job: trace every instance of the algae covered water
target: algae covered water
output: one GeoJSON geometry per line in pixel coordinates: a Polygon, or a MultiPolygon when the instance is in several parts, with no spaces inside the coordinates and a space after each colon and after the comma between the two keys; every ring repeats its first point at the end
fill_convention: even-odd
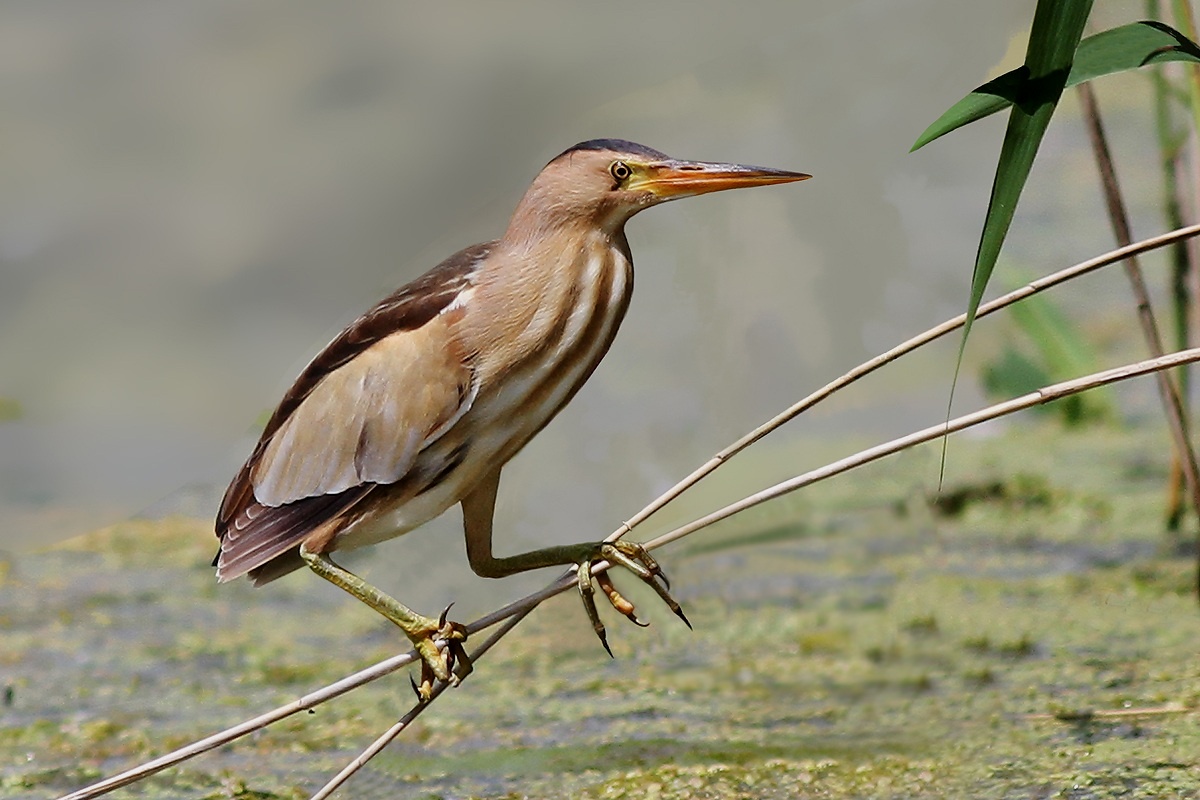
{"type": "MultiPolygon", "coordinates": [[[[623,582],[653,624],[647,631],[611,619],[612,661],[597,644],[575,597],[563,595],[539,609],[342,791],[343,797],[511,798],[1200,797],[1200,660],[1194,561],[1161,533],[1166,440],[1158,431],[1101,429],[1068,435],[1045,423],[992,438],[952,442],[945,488],[935,499],[938,449],[911,454],[804,492],[662,551],[661,556],[697,630],[689,632],[629,581],[623,582]]],[[[398,651],[400,638],[360,605],[302,573],[265,589],[214,585],[208,564],[215,543],[205,520],[132,521],[55,550],[9,560],[0,572],[0,795],[49,799],[280,705],[398,651]]],[[[307,797],[409,708],[412,693],[399,673],[114,794],[118,798],[307,797]]],[[[457,542],[443,557],[462,558],[457,542]]],[[[503,582],[490,585],[504,602],[503,582]]]]}

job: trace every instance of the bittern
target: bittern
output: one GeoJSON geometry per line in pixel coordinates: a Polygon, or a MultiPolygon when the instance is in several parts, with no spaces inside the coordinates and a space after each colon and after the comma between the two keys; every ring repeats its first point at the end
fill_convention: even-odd
{"type": "MultiPolygon", "coordinates": [[[[396,538],[461,503],[469,564],[477,575],[496,578],[542,567],[576,565],[585,608],[604,645],[608,647],[592,595],[591,567],[601,558],[626,568],[651,586],[682,617],[658,566],[640,545],[626,541],[555,546],[507,557],[493,556],[493,514],[502,467],[578,392],[609,349],[630,301],[634,273],[624,225],[637,212],[664,201],[722,190],[799,181],[810,175],[745,165],[675,160],[651,148],[625,141],[604,139],[580,143],[551,160],[524,193],[502,238],[466,248],[392,294],[352,323],[308,364],[269,419],[254,450],[227,490],[215,525],[221,546],[214,562],[220,582],[248,574],[258,586],[306,565],[398,625],[415,646],[423,662],[420,694],[427,697],[434,679],[455,681],[468,670],[462,625],[420,615],[336,564],[328,554],[396,538]]],[[[617,593],[606,573],[596,579],[615,608],[637,622],[632,605],[617,593]]]]}

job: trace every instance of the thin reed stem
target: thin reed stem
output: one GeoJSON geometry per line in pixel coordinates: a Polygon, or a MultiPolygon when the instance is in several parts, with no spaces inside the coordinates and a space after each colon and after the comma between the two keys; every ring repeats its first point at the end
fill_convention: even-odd
{"type": "MultiPolygon", "coordinates": [[[[714,455],[711,459],[647,505],[610,535],[609,540],[621,537],[689,489],[735,455],[831,395],[906,354],[963,326],[967,315],[962,314],[928,330],[853,369],[785,410],[714,455]]],[[[979,307],[975,318],[981,318],[1025,298],[1070,280],[1133,256],[1200,235],[1200,225],[1192,225],[1122,247],[1034,281],[979,307]]]]}
{"type": "MultiPolygon", "coordinates": [[[[439,681],[433,688],[427,702],[418,702],[395,724],[382,734],[366,749],[311,797],[311,800],[325,800],[354,774],[364,766],[398,736],[450,685],[439,681]]],[[[473,662],[478,660],[495,644],[506,635],[537,606],[529,607],[509,617],[503,626],[492,634],[470,654],[473,662]]]]}
{"type": "Polygon", "coordinates": [[[654,549],[682,538],[743,511],[801,488],[923,443],[1023,410],[1091,389],[1182,365],[1200,361],[1200,348],[1194,348],[1095,373],[1050,386],[887,442],[777,484],[661,535],[645,543],[646,549],[654,549]]]}

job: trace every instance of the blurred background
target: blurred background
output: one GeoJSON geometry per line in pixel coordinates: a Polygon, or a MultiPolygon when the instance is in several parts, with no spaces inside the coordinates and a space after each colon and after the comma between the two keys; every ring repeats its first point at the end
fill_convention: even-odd
{"type": "MultiPolygon", "coordinates": [[[[1020,62],[1035,2],[964,3],[959,0],[648,4],[301,2],[35,0],[0,4],[0,527],[0,548],[21,553],[137,513],[210,516],[264,418],[307,360],[372,302],[465,245],[497,236],[528,183],[546,161],[578,140],[624,137],[685,158],[747,162],[811,172],[806,184],[700,198],[651,210],[629,224],[638,289],[613,351],[575,401],[504,473],[496,545],[502,555],[543,542],[598,538],[741,433],[868,357],[962,310],[1004,120],[970,126],[910,156],[908,149],[924,127],[971,88],[1020,62]]],[[[816,437],[874,440],[943,418],[956,341],[815,410],[726,470],[723,487],[688,501],[698,510],[805,469],[805,443],[816,437]]],[[[1070,98],[1049,132],[1006,247],[1007,262],[1041,275],[1108,249],[1111,242],[1085,137],[1070,98]]],[[[1160,231],[1145,91],[1124,92],[1137,75],[1097,85],[1140,236],[1160,231]]],[[[1115,273],[1064,292],[1091,319],[1111,308],[1137,353],[1122,277],[1115,273]]],[[[393,567],[450,535],[461,549],[457,512],[379,552],[393,567]]],[[[1004,330],[990,323],[978,326],[955,407],[976,407],[982,399],[971,360],[1004,330]]],[[[1110,0],[1095,11],[1096,25],[1138,20],[1142,3],[1110,0]]],[[[467,581],[465,560],[429,577],[467,581]]],[[[936,467],[913,480],[936,484],[936,467]]]]}

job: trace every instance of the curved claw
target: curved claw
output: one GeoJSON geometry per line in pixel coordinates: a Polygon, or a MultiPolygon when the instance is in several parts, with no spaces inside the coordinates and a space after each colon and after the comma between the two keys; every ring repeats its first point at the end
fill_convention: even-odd
{"type": "Polygon", "coordinates": [[[669,593],[665,587],[654,581],[646,581],[656,592],[672,612],[690,629],[692,629],[692,625],[684,613],[680,605],[669,593]]]}
{"type": "MultiPolygon", "coordinates": [[[[669,593],[669,582],[658,563],[641,544],[622,541],[600,543],[596,548],[594,557],[579,564],[577,570],[579,591],[587,614],[598,637],[609,655],[613,655],[607,640],[606,631],[597,611],[591,569],[596,560],[606,560],[615,566],[620,566],[630,571],[655,591],[672,612],[691,629],[691,625],[680,605],[669,593]]],[[[595,583],[599,584],[613,608],[635,624],[645,628],[649,625],[636,616],[634,605],[616,589],[608,572],[602,572],[595,577],[595,583]]]]}
{"type": "Polygon", "coordinates": [[[641,544],[631,542],[620,541],[612,543],[613,547],[626,558],[620,562],[624,566],[626,561],[631,561],[635,560],[650,577],[644,577],[643,581],[653,588],[670,610],[692,630],[692,625],[684,613],[680,605],[669,593],[669,582],[660,565],[641,544]],[[661,584],[652,578],[659,578],[663,580],[661,584]]]}
{"type": "Polygon", "coordinates": [[[577,572],[577,584],[585,610],[596,634],[600,640],[604,648],[611,658],[615,658],[607,640],[605,627],[599,615],[594,598],[594,590],[591,577],[591,563],[586,561],[578,565],[577,572]]]}
{"type": "Polygon", "coordinates": [[[605,572],[596,576],[596,581],[604,592],[615,609],[635,624],[641,627],[649,627],[649,623],[641,620],[635,615],[635,606],[616,589],[609,574],[605,572]]]}
{"type": "Polygon", "coordinates": [[[440,628],[436,637],[446,642],[444,653],[448,674],[448,682],[453,686],[458,686],[464,678],[473,671],[473,664],[463,645],[467,637],[466,628],[459,623],[445,620],[451,606],[447,606],[439,618],[440,628]]]}
{"type": "Polygon", "coordinates": [[[459,623],[446,620],[451,606],[447,606],[438,618],[437,629],[424,638],[413,640],[422,663],[420,684],[410,680],[420,701],[427,702],[431,697],[435,681],[445,682],[452,686],[458,686],[464,678],[472,672],[473,665],[463,645],[467,637],[466,629],[459,623]],[[438,647],[438,639],[445,642],[444,649],[438,647]]]}

